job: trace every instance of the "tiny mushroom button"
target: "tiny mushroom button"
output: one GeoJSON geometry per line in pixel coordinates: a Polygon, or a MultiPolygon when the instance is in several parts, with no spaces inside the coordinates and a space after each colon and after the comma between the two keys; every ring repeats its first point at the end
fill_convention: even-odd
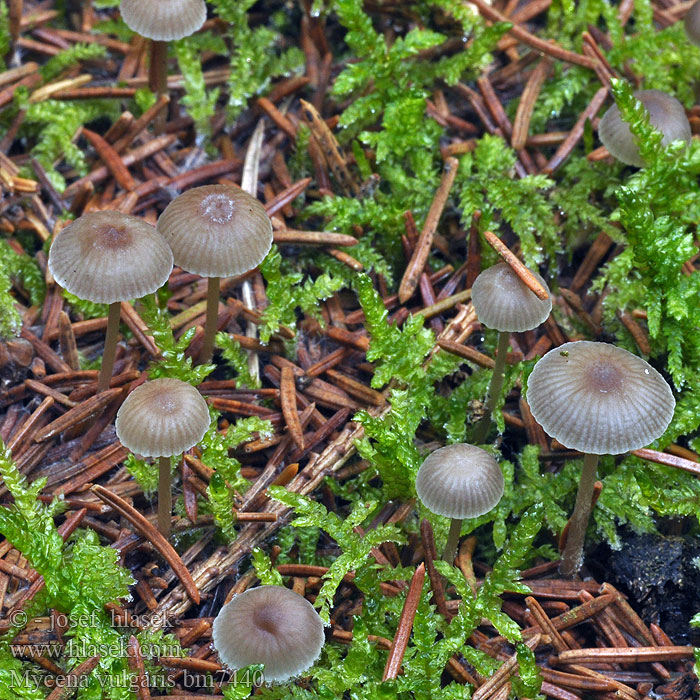
{"type": "Polygon", "coordinates": [[[451,562],[455,552],[463,519],[477,517],[492,510],[499,503],[504,491],[504,479],[501,470],[493,456],[481,448],[465,443],[457,443],[440,448],[432,452],[424,461],[418,471],[415,484],[417,495],[426,507],[433,513],[451,518],[452,522],[444,555],[446,561],[451,562]]]}
{"type": "Polygon", "coordinates": [[[169,537],[172,506],[170,476],[171,468],[170,457],[181,454],[201,441],[209,426],[210,421],[207,403],[197,389],[185,382],[172,378],[161,378],[144,383],[131,392],[118,411],[115,424],[117,436],[123,445],[133,452],[142,456],[159,458],[158,513],[158,528],[165,537],[169,537]]]}

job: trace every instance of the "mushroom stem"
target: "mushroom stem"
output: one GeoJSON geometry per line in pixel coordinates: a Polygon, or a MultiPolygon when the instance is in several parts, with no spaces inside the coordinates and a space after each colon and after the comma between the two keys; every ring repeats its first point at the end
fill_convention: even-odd
{"type": "Polygon", "coordinates": [[[97,392],[99,393],[108,389],[114,367],[120,319],[121,303],[117,301],[110,304],[108,314],[108,323],[106,333],[104,352],[101,367],[99,374],[97,392]]]}
{"type": "Polygon", "coordinates": [[[461,528],[463,520],[456,518],[452,518],[449,533],[443,555],[443,558],[447,563],[452,564],[454,560],[461,531],[461,528]]]}
{"type": "Polygon", "coordinates": [[[506,331],[501,331],[498,338],[497,353],[495,360],[495,364],[490,383],[484,414],[477,424],[473,436],[473,443],[478,445],[485,442],[491,422],[492,415],[497,401],[502,389],[505,377],[504,371],[507,351],[509,346],[510,333],[506,331]]]}
{"type": "Polygon", "coordinates": [[[584,460],[574,510],[569,523],[569,530],[559,569],[561,575],[567,577],[574,577],[581,566],[583,546],[586,531],[592,506],[592,499],[596,478],[599,455],[585,453],[584,460]]]}
{"type": "MultiPolygon", "coordinates": [[[[150,51],[149,80],[149,87],[156,96],[156,98],[168,94],[167,79],[167,42],[152,40],[150,51]]],[[[161,110],[156,116],[154,120],[154,132],[156,136],[161,135],[165,129],[167,110],[161,110]]]]}
{"type": "Polygon", "coordinates": [[[171,488],[171,463],[170,458],[161,456],[159,460],[158,506],[158,530],[166,539],[170,539],[171,529],[172,497],[171,488]]]}
{"type": "Polygon", "coordinates": [[[220,277],[208,277],[207,300],[207,306],[204,337],[200,357],[201,363],[207,363],[211,361],[213,355],[214,341],[217,330],[218,322],[218,309],[219,301],[220,281],[220,277]]]}

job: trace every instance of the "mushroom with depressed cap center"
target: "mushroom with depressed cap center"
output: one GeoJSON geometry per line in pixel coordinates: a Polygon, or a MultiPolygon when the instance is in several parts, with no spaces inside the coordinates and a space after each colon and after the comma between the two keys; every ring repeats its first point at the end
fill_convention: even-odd
{"type": "Polygon", "coordinates": [[[489,388],[485,414],[477,424],[472,438],[475,443],[480,444],[484,442],[487,436],[493,412],[503,386],[506,356],[511,332],[521,332],[533,329],[545,321],[551,312],[552,304],[548,286],[539,274],[531,272],[548,293],[547,299],[540,299],[530,290],[507,263],[499,263],[481,272],[472,285],[472,302],[479,321],[485,326],[499,331],[498,344],[494,368],[489,388]]]}
{"type": "Polygon", "coordinates": [[[463,519],[477,517],[490,511],[499,503],[504,491],[504,480],[501,470],[493,456],[481,448],[465,443],[456,443],[435,450],[425,459],[418,471],[415,484],[417,494],[422,503],[432,512],[452,519],[451,525],[443,557],[449,564],[453,560],[458,542],[463,519]]]}
{"type": "Polygon", "coordinates": [[[165,537],[169,538],[172,508],[170,457],[181,454],[201,441],[209,426],[210,420],[207,404],[197,389],[185,382],[172,378],[162,378],[145,382],[130,393],[118,411],[115,423],[117,437],[123,445],[133,452],[146,457],[159,457],[158,512],[158,529],[165,537]]]}
{"type": "Polygon", "coordinates": [[[172,247],[175,263],[186,271],[208,277],[207,313],[204,338],[200,359],[206,363],[211,359],[217,327],[220,277],[240,275],[253,269],[260,264],[270,250],[273,238],[271,221],[262,205],[257,199],[238,188],[224,185],[210,185],[191,189],[174,199],[166,208],[158,219],[157,228],[172,247]]]}
{"type": "Polygon", "coordinates": [[[109,314],[104,353],[98,381],[98,391],[107,390],[113,369],[117,341],[121,302],[153,293],[167,281],[173,266],[173,255],[166,241],[153,226],[136,217],[114,211],[88,212],[66,226],[56,235],[49,251],[48,267],[56,282],[72,294],[88,301],[109,304],[109,314]]]}
{"type": "Polygon", "coordinates": [[[564,344],[549,351],[535,366],[528,380],[527,401],[534,418],[548,434],[566,447],[584,452],[584,462],[575,505],[560,568],[562,575],[573,576],[580,567],[585,533],[590,513],[598,459],[600,454],[619,454],[645,446],[663,434],[673,417],[675,400],[669,386],[657,371],[641,358],[625,350],[609,344],[589,341],[578,341],[564,344]]]}
{"type": "Polygon", "coordinates": [[[235,596],[223,606],[213,623],[212,634],[214,645],[222,662],[233,670],[256,664],[264,664],[265,682],[284,682],[310,668],[320,654],[324,641],[324,628],[322,620],[312,605],[304,597],[285,587],[268,585],[253,588],[235,596]]]}

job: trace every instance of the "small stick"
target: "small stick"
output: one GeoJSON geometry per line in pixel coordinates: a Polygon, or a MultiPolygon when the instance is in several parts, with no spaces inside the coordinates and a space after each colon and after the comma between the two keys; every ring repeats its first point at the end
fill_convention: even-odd
{"type": "Polygon", "coordinates": [[[486,369],[493,369],[495,365],[495,361],[487,355],[478,351],[472,347],[446,340],[441,340],[437,342],[441,348],[450,353],[465,359],[478,365],[486,369]]]}
{"type": "Polygon", "coordinates": [[[407,267],[399,289],[399,302],[404,303],[412,296],[416,289],[431,248],[438,223],[456,176],[459,162],[456,158],[448,158],[445,162],[445,168],[442,179],[432,203],[411,259],[407,267]]]}
{"type": "Polygon", "coordinates": [[[304,438],[301,424],[298,412],[297,413],[296,390],[293,370],[287,364],[281,368],[280,393],[280,397],[283,415],[287,424],[288,430],[294,442],[300,450],[304,450],[304,438]]]}
{"type": "Polygon", "coordinates": [[[49,424],[37,431],[34,436],[34,441],[38,443],[46,440],[81,422],[85,419],[101,410],[104,406],[111,402],[114,397],[121,392],[120,388],[106,390],[77,405],[49,424]]]}
{"type": "Polygon", "coordinates": [[[573,149],[583,135],[585,125],[586,121],[593,118],[597,113],[603,104],[608,94],[608,87],[601,87],[596,93],[589,104],[581,114],[565,140],[560,146],[542,171],[545,174],[550,175],[556,171],[570,155],[573,149]]]}
{"type": "MultiPolygon", "coordinates": [[[[513,24],[509,32],[521,42],[537,50],[554,58],[585,67],[590,69],[594,69],[596,62],[589,58],[565,49],[552,42],[544,40],[532,34],[517,24],[513,24]]],[[[509,23],[511,20],[494,8],[487,4],[485,0],[470,0],[488,21],[509,23]]]]}
{"type": "Polygon", "coordinates": [[[46,700],[67,700],[74,692],[76,688],[82,687],[81,678],[92,672],[97,666],[101,657],[97,655],[88,659],[77,666],[69,673],[62,677],[62,682],[57,684],[53,691],[46,697],[46,700]]]}
{"type": "Polygon", "coordinates": [[[133,190],[136,183],[120,157],[110,143],[100,135],[88,129],[83,128],[83,134],[93,147],[105,165],[110,171],[119,184],[124,190],[129,191],[133,190]]]}
{"type": "Polygon", "coordinates": [[[151,700],[150,691],[148,685],[148,680],[145,671],[145,667],[141,650],[140,645],[136,637],[132,635],[128,641],[127,650],[128,663],[131,671],[137,675],[137,679],[136,689],[138,700],[151,700]]]}
{"type": "Polygon", "coordinates": [[[407,647],[420,598],[425,576],[425,564],[421,563],[415,571],[410,584],[394,638],[389,652],[382,679],[383,681],[397,677],[400,669],[402,660],[407,647]]]}
{"type": "Polygon", "coordinates": [[[443,583],[434,563],[437,558],[436,548],[432,526],[427,519],[423,519],[420,524],[420,528],[421,538],[425,555],[425,563],[428,573],[433,594],[433,598],[439,613],[443,616],[445,620],[449,621],[452,617],[447,609],[443,583]]]}
{"type": "Polygon", "coordinates": [[[692,659],[694,655],[694,648],[689,646],[652,647],[617,647],[577,649],[560,652],[556,658],[560,662],[565,664],[606,663],[618,663],[623,662],[646,663],[653,661],[666,661],[692,659]]]}
{"type": "Polygon", "coordinates": [[[484,236],[491,246],[513,270],[524,284],[541,300],[546,300],[549,296],[547,291],[531,272],[510,250],[501,240],[490,231],[485,231],[484,236]]]}
{"type": "Polygon", "coordinates": [[[177,553],[172,546],[151,524],[143,515],[116,494],[101,486],[95,484],[91,490],[103,501],[109,505],[133,525],[134,529],[148,541],[152,543],[168,563],[180,581],[188,596],[196,604],[200,604],[200,594],[188,570],[177,553]]]}
{"type": "Polygon", "coordinates": [[[530,120],[538,97],[543,84],[548,74],[551,64],[550,60],[544,57],[539,63],[528,79],[520,99],[513,124],[511,142],[512,148],[517,151],[525,148],[528,135],[530,120]]]}
{"type": "Polygon", "coordinates": [[[358,243],[358,239],[349,235],[326,232],[308,231],[297,230],[284,228],[273,231],[273,239],[275,244],[318,245],[347,246],[353,246],[358,243]]]}
{"type": "Polygon", "coordinates": [[[694,474],[700,476],[700,465],[696,462],[674,455],[646,448],[642,448],[631,451],[632,454],[648,461],[680,469],[694,474]]]}
{"type": "Polygon", "coordinates": [[[473,562],[472,558],[478,539],[474,536],[469,536],[461,544],[458,556],[457,563],[469,586],[475,599],[477,595],[477,582],[473,567],[473,562]]]}

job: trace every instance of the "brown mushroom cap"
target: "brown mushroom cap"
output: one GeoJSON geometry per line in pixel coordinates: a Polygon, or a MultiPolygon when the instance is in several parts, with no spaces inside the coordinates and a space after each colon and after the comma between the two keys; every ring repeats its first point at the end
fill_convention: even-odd
{"type": "Polygon", "coordinates": [[[416,479],[416,490],[419,498],[431,512],[456,519],[474,518],[486,513],[495,507],[501,499],[504,489],[504,479],[498,464],[492,455],[478,447],[463,443],[459,443],[446,446],[433,451],[424,461],[418,471],[416,479]]]}
{"type": "Polygon", "coordinates": [[[315,609],[305,598],[291,590],[280,586],[259,586],[234,596],[231,601],[224,605],[213,623],[212,634],[214,645],[222,662],[231,669],[237,669],[254,664],[264,664],[265,682],[285,681],[309,668],[319,656],[324,643],[323,623],[315,609]]]}
{"type": "Polygon", "coordinates": [[[695,45],[700,47],[700,0],[697,0],[688,11],[684,19],[684,28],[689,41],[695,45]]]}
{"type": "Polygon", "coordinates": [[[200,29],[206,19],[206,5],[204,0],[121,0],[120,11],[123,19],[129,28],[144,37],[159,41],[170,41],[183,38],[192,34],[200,29]]]}
{"type": "Polygon", "coordinates": [[[180,195],[167,206],[157,222],[157,229],[168,241],[173,251],[175,264],[192,273],[210,277],[223,277],[239,275],[256,267],[265,258],[272,245],[272,228],[270,219],[259,201],[241,189],[223,185],[209,185],[191,189],[180,195]]]}
{"type": "Polygon", "coordinates": [[[134,453],[147,457],[167,457],[180,454],[199,443],[210,425],[210,419],[207,404],[197,389],[185,382],[172,378],[161,378],[143,383],[130,393],[118,411],[115,424],[117,436],[121,443],[134,453]]]}
{"type": "MultiPolygon", "coordinates": [[[[544,300],[539,299],[520,279],[507,263],[499,263],[482,271],[472,285],[472,302],[479,321],[484,325],[495,330],[509,332],[521,332],[535,328],[545,321],[551,311],[552,305],[551,294],[544,300]]],[[[549,293],[549,289],[546,283],[538,273],[532,273],[549,293]]]]}
{"type": "Polygon", "coordinates": [[[662,435],[673,417],[675,402],[671,389],[659,373],[641,358],[623,349],[602,342],[578,341],[566,343],[549,351],[535,366],[528,380],[527,401],[535,419],[547,433],[568,448],[591,454],[617,454],[643,447],[662,435]]]}
{"type": "Polygon", "coordinates": [[[48,262],[49,270],[57,282],[69,292],[83,299],[98,303],[110,303],[138,298],[155,291],[167,281],[173,266],[173,255],[166,241],[151,225],[136,217],[114,211],[89,212],[70,223],[59,232],[50,248],[48,262]]]}
{"type": "MultiPolygon", "coordinates": [[[[642,103],[649,113],[650,123],[663,134],[662,145],[665,146],[678,139],[690,144],[692,136],[690,126],[682,104],[675,98],[659,90],[642,90],[634,93],[635,97],[642,103]]],[[[600,120],[598,131],[600,139],[612,156],[626,164],[644,168],[646,164],[640,154],[638,146],[628,124],[622,120],[618,106],[613,104],[600,120]]]]}

